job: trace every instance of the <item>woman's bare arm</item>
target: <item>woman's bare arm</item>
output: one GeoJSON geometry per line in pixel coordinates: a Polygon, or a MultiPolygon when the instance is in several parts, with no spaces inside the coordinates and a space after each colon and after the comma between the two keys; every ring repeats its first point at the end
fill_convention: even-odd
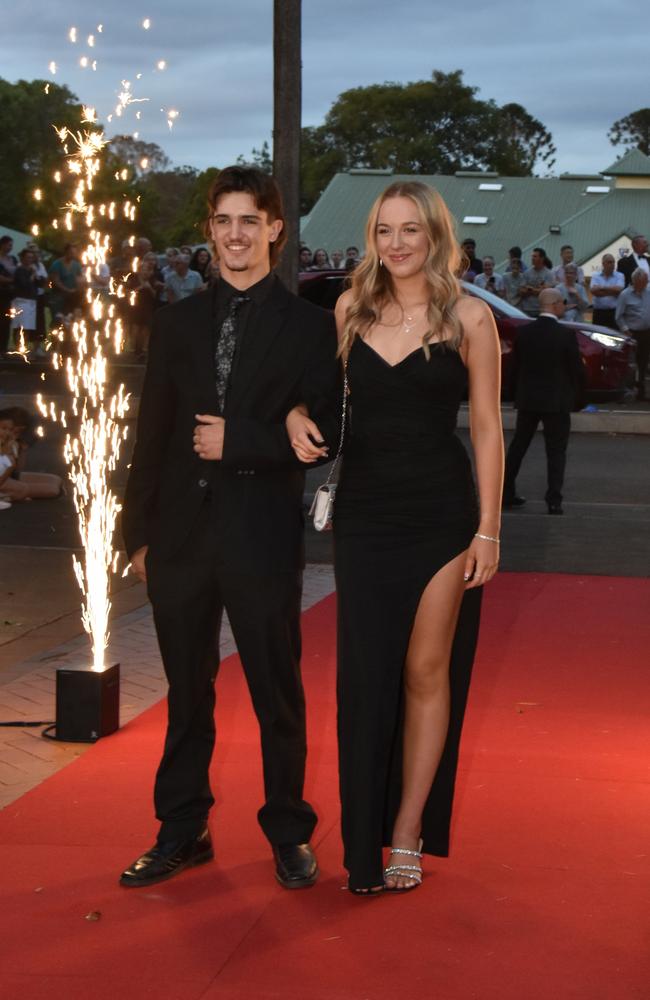
{"type": "MultiPolygon", "coordinates": [[[[499,337],[491,311],[483,302],[469,297],[459,302],[459,313],[465,332],[464,342],[461,349],[469,377],[470,427],[478,484],[480,515],[478,534],[498,540],[500,531],[504,457],[503,436],[500,409],[500,388],[501,358],[499,337]]],[[[499,556],[499,547],[496,542],[475,537],[469,550],[466,575],[470,581],[467,586],[478,586],[488,581],[496,572],[499,556]]]]}

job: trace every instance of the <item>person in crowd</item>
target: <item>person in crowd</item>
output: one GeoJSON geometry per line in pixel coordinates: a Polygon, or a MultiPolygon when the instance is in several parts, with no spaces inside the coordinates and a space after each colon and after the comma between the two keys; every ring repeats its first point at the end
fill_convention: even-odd
{"type": "Polygon", "coordinates": [[[164,282],[166,283],[168,279],[175,271],[175,262],[178,257],[180,252],[178,248],[172,247],[168,247],[165,252],[165,263],[162,268],[162,277],[164,282]]]}
{"type": "Polygon", "coordinates": [[[298,397],[317,409],[336,442],[340,382],[333,315],[291,294],[272,273],[285,241],[281,195],[276,180],[254,167],[234,166],[221,170],[210,188],[207,231],[220,265],[220,278],[211,290],[178,301],[156,314],[141,399],[135,445],[122,514],[124,541],[135,572],[146,582],[169,686],[167,736],[155,788],[156,813],[161,825],[156,845],[123,871],[121,885],[136,888],[162,881],[214,857],[207,820],[213,802],[208,771],[215,739],[214,712],[220,622],[225,608],[234,634],[261,729],[265,801],[257,817],[273,851],[276,879],[287,889],[313,886],[319,871],[309,842],[317,817],[302,795],[306,750],[304,698],[300,675],[300,597],[303,560],[302,502],[305,478],[287,439],[283,421],[298,397]]]}
{"type": "Polygon", "coordinates": [[[115,282],[122,282],[131,271],[134,254],[134,249],[128,238],[121,241],[119,254],[112,258],[109,262],[110,273],[115,282]]]}
{"type": "Polygon", "coordinates": [[[563,265],[564,281],[556,286],[557,290],[562,294],[565,304],[564,319],[575,322],[581,321],[589,307],[588,297],[583,285],[578,283],[579,269],[574,263],[567,262],[563,265]]]}
{"type": "Polygon", "coordinates": [[[516,246],[511,247],[508,252],[509,262],[506,268],[506,273],[510,272],[513,268],[513,263],[515,259],[518,261],[518,272],[522,273],[526,270],[526,266],[523,260],[522,250],[520,246],[516,246]]]}
{"type": "Polygon", "coordinates": [[[35,352],[38,344],[37,335],[37,302],[39,286],[44,281],[39,276],[34,252],[26,246],[19,255],[19,263],[14,272],[14,298],[12,302],[12,310],[14,314],[12,321],[12,328],[14,335],[14,349],[16,345],[16,339],[22,329],[28,348],[35,352]]]}
{"type": "Polygon", "coordinates": [[[539,293],[540,314],[536,320],[519,328],[514,342],[512,380],[514,404],[517,409],[516,428],[506,455],[503,502],[503,507],[520,507],[527,501],[516,492],[516,477],[540,421],[543,427],[547,461],[547,487],[545,498],[549,515],[563,515],[562,501],[567,449],[571,426],[571,411],[579,406],[584,383],[584,373],[575,332],[558,321],[566,314],[563,294],[557,288],[542,288],[539,293]]]}
{"type": "Polygon", "coordinates": [[[330,257],[332,269],[341,269],[344,259],[344,252],[340,249],[334,249],[331,254],[330,257]]]}
{"type": "Polygon", "coordinates": [[[25,468],[28,449],[34,439],[33,431],[34,419],[28,411],[21,407],[11,407],[0,410],[0,436],[5,442],[4,450],[0,449],[10,460],[8,475],[3,475],[0,471],[0,494],[10,502],[16,502],[59,497],[63,492],[62,479],[56,474],[29,471],[25,468]]]}
{"type": "Polygon", "coordinates": [[[346,248],[345,255],[344,268],[347,270],[351,270],[355,268],[359,262],[360,258],[360,252],[358,247],[354,245],[351,245],[346,248]]]}
{"type": "Polygon", "coordinates": [[[17,457],[14,434],[10,420],[2,415],[8,411],[0,411],[0,511],[10,509],[11,501],[9,494],[4,491],[4,484],[9,481],[16,469],[17,463],[17,457]]]}
{"type": "Polygon", "coordinates": [[[159,294],[162,290],[162,283],[156,280],[155,269],[156,261],[155,254],[148,252],[140,262],[136,273],[132,273],[127,279],[126,286],[130,293],[129,300],[130,309],[128,313],[130,342],[137,362],[141,363],[145,361],[153,318],[157,303],[159,294]]]}
{"type": "Polygon", "coordinates": [[[11,329],[11,317],[10,313],[11,305],[14,295],[14,275],[18,262],[12,252],[13,248],[13,239],[7,235],[2,235],[0,239],[0,355],[8,351],[11,329]]]}
{"type": "Polygon", "coordinates": [[[209,285],[211,278],[211,255],[209,251],[206,247],[199,247],[193,253],[190,262],[190,270],[197,272],[201,277],[204,285],[209,285]]]}
{"type": "Polygon", "coordinates": [[[133,249],[133,257],[139,261],[143,259],[147,254],[153,251],[152,241],[146,237],[140,236],[135,241],[133,249]]]}
{"type": "Polygon", "coordinates": [[[322,248],[319,248],[314,251],[311,267],[312,270],[327,270],[331,269],[331,266],[328,255],[326,250],[322,248]]]}
{"type": "Polygon", "coordinates": [[[616,262],[612,253],[606,253],[601,260],[601,271],[592,275],[590,283],[590,289],[593,305],[592,323],[618,330],[615,316],[618,297],[625,286],[625,279],[623,274],[616,270],[616,262]]]}
{"type": "Polygon", "coordinates": [[[168,303],[174,303],[205,289],[205,284],[200,274],[189,269],[190,257],[182,252],[175,260],[173,273],[168,276],[165,286],[168,303]]]}
{"type": "Polygon", "coordinates": [[[300,271],[308,271],[311,267],[313,255],[309,247],[303,245],[299,251],[299,267],[300,271]]]}
{"type": "MultiPolygon", "coordinates": [[[[485,301],[461,293],[461,255],[448,209],[438,194],[424,183],[396,181],[376,200],[367,223],[365,258],[353,274],[352,287],[337,300],[336,319],[354,414],[346,439],[334,514],[335,566],[338,596],[338,721],[342,831],[351,892],[411,891],[421,882],[421,853],[446,856],[461,728],[477,634],[481,588],[495,573],[498,565],[503,446],[499,403],[500,347],[493,316],[485,301]],[[472,433],[480,499],[478,506],[468,456],[453,431],[469,374],[472,433]],[[382,871],[382,845],[390,845],[387,867],[382,871]]],[[[287,429],[298,458],[307,462],[324,454],[316,445],[323,429],[299,406],[288,416],[287,429]]]]}
{"type": "Polygon", "coordinates": [[[483,271],[475,276],[474,280],[474,284],[478,287],[485,289],[502,298],[506,298],[505,284],[503,276],[495,272],[495,262],[492,256],[485,255],[482,261],[483,271]]]}
{"type": "Polygon", "coordinates": [[[637,388],[637,400],[646,399],[645,382],[650,354],[650,290],[648,286],[648,273],[640,266],[632,273],[630,285],[622,291],[618,297],[615,313],[616,322],[620,331],[632,336],[636,342],[637,388]]]}
{"type": "Polygon", "coordinates": [[[30,249],[34,254],[38,281],[36,329],[36,340],[37,344],[35,353],[37,357],[43,357],[46,353],[43,348],[43,345],[47,331],[46,318],[45,310],[48,300],[48,285],[49,285],[47,269],[43,263],[40,249],[37,244],[32,242],[27,245],[27,249],[30,249]]]}
{"type": "Polygon", "coordinates": [[[574,248],[570,245],[566,244],[561,247],[560,254],[562,263],[553,269],[553,277],[555,284],[559,286],[564,283],[565,271],[565,266],[572,263],[576,267],[577,277],[577,283],[584,287],[585,278],[583,269],[574,264],[574,248]]]}
{"type": "Polygon", "coordinates": [[[631,252],[619,259],[617,266],[617,270],[624,275],[626,288],[630,285],[633,272],[640,267],[650,278],[650,255],[648,255],[648,241],[646,237],[642,235],[637,235],[631,241],[631,252]]]}
{"type": "Polygon", "coordinates": [[[470,237],[463,240],[461,248],[466,261],[466,272],[471,272],[474,277],[483,272],[483,261],[476,256],[476,240],[470,237]]]}
{"type": "Polygon", "coordinates": [[[520,291],[521,299],[520,308],[530,316],[535,318],[540,314],[539,294],[544,289],[553,287],[555,283],[552,272],[546,263],[547,259],[545,251],[538,247],[532,251],[532,265],[524,273],[525,283],[520,291]]]}
{"type": "Polygon", "coordinates": [[[164,285],[159,297],[161,304],[168,304],[168,300],[166,288],[167,282],[172,275],[176,274],[176,269],[175,265],[180,253],[179,249],[175,247],[168,247],[165,252],[165,262],[161,269],[161,280],[164,285]]]}
{"type": "Polygon", "coordinates": [[[527,286],[526,279],[521,269],[521,258],[515,256],[510,258],[510,262],[507,270],[503,277],[504,283],[505,298],[512,306],[521,307],[522,294],[522,290],[527,286]]]}
{"type": "Polygon", "coordinates": [[[81,291],[83,280],[82,268],[78,255],[77,244],[69,243],[64,246],[63,256],[55,260],[50,269],[49,276],[51,284],[50,305],[52,315],[55,320],[73,313],[81,305],[81,291]]]}

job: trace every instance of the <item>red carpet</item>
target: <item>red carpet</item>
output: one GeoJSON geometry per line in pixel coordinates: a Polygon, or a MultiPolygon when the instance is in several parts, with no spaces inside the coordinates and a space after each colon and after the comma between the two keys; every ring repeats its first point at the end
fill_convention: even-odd
{"type": "Polygon", "coordinates": [[[330,597],[306,614],[304,672],[310,710],[309,796],[322,818],[316,837],[323,877],[314,890],[287,893],[274,883],[269,853],[255,820],[261,789],[257,734],[235,656],[226,661],[219,684],[219,746],[213,769],[219,801],[212,818],[218,861],[151,890],[125,891],[115,883],[120,869],[152,841],[151,785],[163,734],[163,707],[158,705],[1,813],[2,881],[0,988],[4,1000],[348,1000],[647,1000],[650,995],[650,765],[648,757],[650,580],[565,576],[502,575],[487,590],[481,641],[462,752],[452,858],[446,861],[427,859],[425,885],[410,895],[366,901],[341,890],[334,731],[334,600],[330,597]]]}

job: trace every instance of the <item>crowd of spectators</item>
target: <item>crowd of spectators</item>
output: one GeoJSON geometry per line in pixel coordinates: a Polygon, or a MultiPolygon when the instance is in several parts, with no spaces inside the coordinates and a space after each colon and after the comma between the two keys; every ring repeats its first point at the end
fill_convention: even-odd
{"type": "Polygon", "coordinates": [[[353,245],[349,246],[344,253],[342,249],[335,249],[329,253],[323,248],[318,248],[313,251],[305,244],[301,242],[299,250],[299,268],[301,272],[325,270],[353,270],[359,262],[360,256],[359,248],[353,245]]]}
{"type": "MultiPolygon", "coordinates": [[[[636,236],[632,242],[632,252],[616,261],[612,254],[603,254],[601,269],[592,275],[587,286],[583,269],[575,263],[573,247],[567,244],[560,249],[561,261],[555,268],[542,247],[533,249],[529,263],[523,259],[521,247],[512,246],[503,273],[497,273],[494,255],[477,256],[475,239],[464,239],[462,246],[466,267],[462,278],[516,306],[532,318],[539,316],[539,294],[545,288],[557,288],[566,304],[565,319],[580,321],[591,308],[594,323],[633,334],[637,341],[637,354],[643,359],[650,350],[650,319],[647,308],[650,261],[646,237],[636,236]]],[[[126,294],[120,301],[120,315],[126,336],[126,349],[140,362],[144,361],[155,310],[166,304],[176,302],[208,287],[218,274],[218,266],[206,247],[170,247],[162,254],[155,253],[149,239],[141,237],[134,241],[125,241],[114,258],[91,273],[90,287],[93,295],[107,295],[113,283],[124,283],[126,294]]],[[[46,267],[37,244],[29,244],[15,257],[11,236],[0,236],[0,356],[10,349],[21,327],[28,349],[37,357],[44,354],[43,344],[48,328],[62,324],[79,311],[88,286],[78,247],[72,242],[64,248],[63,254],[46,267]]],[[[360,251],[356,245],[330,250],[320,247],[313,249],[301,242],[299,249],[299,272],[326,271],[351,271],[359,263],[360,251]]]]}
{"type": "Polygon", "coordinates": [[[88,269],[82,266],[80,248],[74,243],[66,244],[62,254],[46,266],[36,243],[29,243],[16,257],[13,253],[13,239],[7,235],[0,237],[0,356],[23,347],[18,342],[21,330],[25,348],[36,358],[45,357],[44,342],[49,330],[80,316],[83,299],[89,287],[93,296],[108,297],[110,290],[122,282],[126,295],[117,301],[126,337],[126,348],[140,361],[144,360],[155,310],[165,304],[177,301],[207,287],[218,271],[207,248],[185,246],[168,248],[163,255],[155,253],[149,240],[143,236],[133,243],[125,240],[116,256],[107,263],[93,268],[87,281],[88,269]]]}
{"type": "Polygon", "coordinates": [[[564,317],[568,321],[582,321],[588,310],[592,310],[591,322],[631,335],[636,341],[637,383],[637,399],[645,399],[645,379],[650,359],[650,257],[648,253],[648,240],[639,234],[632,241],[631,252],[618,260],[609,252],[601,257],[601,268],[592,274],[587,285],[583,269],[574,262],[574,248],[568,244],[561,247],[561,263],[554,267],[541,246],[532,250],[530,266],[523,261],[521,247],[512,247],[509,252],[509,262],[503,275],[496,274],[494,258],[485,254],[482,259],[477,257],[475,240],[469,239],[462,244],[467,266],[464,279],[495,294],[535,319],[540,315],[539,295],[543,289],[554,288],[561,294],[566,307],[564,317]]]}

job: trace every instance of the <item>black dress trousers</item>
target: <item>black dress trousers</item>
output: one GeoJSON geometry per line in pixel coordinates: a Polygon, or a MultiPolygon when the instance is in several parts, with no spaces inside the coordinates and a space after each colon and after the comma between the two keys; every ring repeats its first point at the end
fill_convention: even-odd
{"type": "Polygon", "coordinates": [[[304,697],[299,668],[301,647],[300,624],[301,571],[266,574],[241,573],[220,561],[217,540],[215,500],[206,499],[191,533],[181,550],[166,559],[147,555],[148,591],[169,688],[167,737],[155,784],[155,810],[161,825],[158,841],[189,838],[201,830],[213,801],[208,772],[215,740],[215,681],[219,665],[218,640],[223,609],[227,610],[261,732],[265,798],[257,819],[271,844],[308,842],[316,823],[315,812],[303,798],[306,745],[304,697]]]}
{"type": "Polygon", "coordinates": [[[566,461],[566,454],[570,434],[571,420],[569,412],[547,412],[519,409],[517,413],[515,433],[509,445],[506,457],[504,481],[504,502],[508,502],[516,493],[515,481],[524,457],[531,443],[540,422],[542,422],[547,461],[547,488],[545,499],[548,504],[561,504],[566,461]]]}

